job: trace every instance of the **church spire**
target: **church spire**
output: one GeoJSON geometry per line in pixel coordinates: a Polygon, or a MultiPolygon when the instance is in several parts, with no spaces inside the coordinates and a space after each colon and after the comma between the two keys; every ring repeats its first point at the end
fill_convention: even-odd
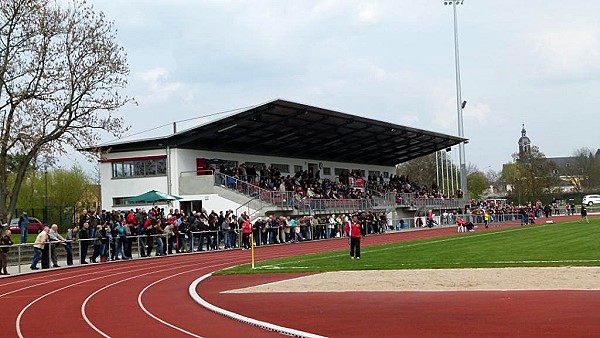
{"type": "Polygon", "coordinates": [[[518,142],[519,148],[519,154],[521,154],[521,155],[530,153],[531,149],[531,140],[526,136],[526,132],[525,127],[523,122],[521,133],[522,135],[518,142]]]}

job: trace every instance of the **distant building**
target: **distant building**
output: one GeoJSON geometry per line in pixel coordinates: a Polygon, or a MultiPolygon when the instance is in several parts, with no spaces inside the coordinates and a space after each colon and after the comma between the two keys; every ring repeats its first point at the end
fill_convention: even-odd
{"type": "MultiPolygon", "coordinates": [[[[562,183],[554,189],[564,192],[571,192],[580,189],[580,185],[583,175],[583,168],[579,168],[581,160],[579,157],[569,156],[571,157],[547,157],[547,160],[554,164],[553,174],[559,177],[562,183]]],[[[519,155],[531,153],[531,139],[526,134],[526,130],[523,123],[521,132],[521,136],[518,141],[519,151],[519,155]]],[[[589,158],[600,158],[600,147],[595,154],[590,153],[589,158]]]]}
{"type": "Polygon", "coordinates": [[[522,136],[521,136],[518,141],[519,149],[519,153],[520,155],[530,153],[531,151],[531,140],[526,135],[526,131],[523,123],[521,133],[522,136]]]}

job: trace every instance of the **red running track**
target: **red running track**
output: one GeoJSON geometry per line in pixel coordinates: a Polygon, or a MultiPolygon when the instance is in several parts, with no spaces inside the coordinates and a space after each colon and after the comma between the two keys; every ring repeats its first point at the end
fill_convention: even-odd
{"type": "MultiPolygon", "coordinates": [[[[219,276],[210,278],[199,286],[199,294],[217,306],[257,319],[321,335],[335,337],[398,336],[434,337],[439,336],[463,336],[496,337],[509,335],[526,337],[541,336],[600,336],[599,293],[594,291],[470,292],[382,292],[257,294],[219,294],[221,290],[253,285],[285,277],[281,275],[260,275],[256,276],[219,276]]],[[[185,337],[269,337],[277,334],[227,318],[204,309],[195,303],[188,294],[188,286],[201,275],[248,261],[248,252],[236,250],[115,262],[13,276],[0,280],[0,337],[185,337]]],[[[346,248],[346,238],[257,248],[257,259],[264,259],[346,248]]],[[[368,236],[363,244],[368,245],[455,234],[453,228],[368,236]]]]}

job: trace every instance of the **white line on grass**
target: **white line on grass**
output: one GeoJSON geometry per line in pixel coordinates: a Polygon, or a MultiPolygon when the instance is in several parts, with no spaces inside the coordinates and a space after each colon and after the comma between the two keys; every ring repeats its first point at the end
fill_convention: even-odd
{"type": "MultiPolygon", "coordinates": [[[[470,239],[476,237],[490,236],[499,234],[503,234],[508,232],[523,231],[530,229],[536,229],[556,224],[543,224],[533,227],[528,226],[511,229],[509,229],[502,231],[486,232],[477,234],[473,234],[470,236],[456,236],[437,240],[408,244],[401,247],[402,249],[426,245],[460,240],[465,239],[470,239]]],[[[325,257],[321,257],[309,258],[277,264],[272,264],[262,267],[257,267],[257,269],[273,269],[277,268],[282,269],[288,268],[293,269],[299,269],[304,267],[300,267],[287,264],[292,264],[303,263],[308,261],[312,261],[348,256],[347,252],[342,254],[338,254],[325,257]]],[[[393,250],[397,250],[399,247],[388,247],[376,249],[369,249],[367,246],[362,252],[379,252],[393,250]]],[[[567,222],[561,222],[561,224],[570,223],[576,223],[576,221],[571,221],[567,222]]],[[[321,268],[324,266],[320,266],[316,268],[321,268]]]]}

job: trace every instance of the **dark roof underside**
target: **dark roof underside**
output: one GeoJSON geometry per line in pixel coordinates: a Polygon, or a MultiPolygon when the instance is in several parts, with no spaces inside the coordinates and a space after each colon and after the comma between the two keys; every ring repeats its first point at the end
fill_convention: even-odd
{"type": "Polygon", "coordinates": [[[112,152],[163,148],[167,146],[180,148],[274,156],[289,158],[297,158],[391,166],[453,146],[465,140],[461,138],[393,124],[282,100],[276,100],[195,128],[162,138],[102,146],[100,150],[112,152]]]}

